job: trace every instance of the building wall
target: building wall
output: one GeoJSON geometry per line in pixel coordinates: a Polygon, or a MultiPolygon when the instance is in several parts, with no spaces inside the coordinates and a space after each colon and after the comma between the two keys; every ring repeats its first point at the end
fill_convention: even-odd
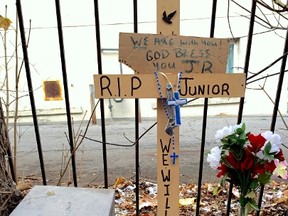
{"type": "MultiPolygon", "coordinates": [[[[65,51],[71,112],[76,120],[81,119],[87,110],[86,118],[88,118],[91,110],[89,85],[93,84],[93,75],[98,73],[94,19],[93,1],[78,1],[62,0],[61,4],[65,51]]],[[[43,86],[43,81],[59,81],[62,85],[62,74],[57,29],[55,6],[53,1],[42,1],[24,0],[22,4],[26,28],[28,28],[30,18],[32,26],[28,49],[36,104],[37,109],[40,114],[40,121],[66,120],[63,90],[61,100],[46,101],[43,86]]],[[[118,49],[119,32],[133,32],[133,5],[129,0],[118,1],[114,0],[108,1],[99,1],[100,12],[103,73],[121,73],[118,58],[118,52],[113,49],[118,49]]],[[[243,72],[249,24],[249,13],[230,3],[230,30],[227,18],[227,1],[219,1],[218,5],[215,37],[226,38],[239,38],[239,43],[235,52],[235,67],[239,68],[236,72],[243,72]]],[[[251,49],[251,57],[249,71],[255,73],[268,65],[282,54],[285,34],[284,29],[271,32],[256,23],[254,40],[251,49]]],[[[195,3],[187,0],[181,0],[181,35],[209,37],[210,29],[211,1],[206,0],[195,3]]],[[[273,105],[263,90],[253,90],[265,84],[265,90],[273,99],[276,93],[278,76],[274,76],[266,81],[262,80],[247,86],[244,110],[244,115],[268,115],[272,113],[273,105]]],[[[139,22],[138,33],[156,33],[156,8],[155,1],[147,0],[138,2],[139,10],[138,18],[139,22]]],[[[106,117],[113,118],[134,117],[134,99],[119,100],[105,100],[106,117]]],[[[238,115],[238,99],[223,100],[218,99],[209,99],[208,115],[238,115]]],[[[31,120],[29,113],[30,108],[24,67],[23,69],[20,82],[21,97],[19,101],[21,121],[31,120]]],[[[156,117],[156,99],[140,99],[141,117],[156,117]]],[[[189,116],[201,116],[203,112],[202,103],[200,99],[181,109],[182,115],[189,116]]],[[[8,5],[8,16],[12,21],[15,28],[15,7],[14,2],[3,0],[0,4],[0,14],[5,15],[4,5],[8,5]]],[[[280,107],[281,112],[286,114],[287,106],[287,81],[285,77],[280,107]]],[[[11,29],[7,33],[9,45],[8,50],[9,55],[13,56],[13,47],[15,35],[15,31],[11,29]]],[[[9,69],[10,79],[10,88],[15,86],[14,76],[15,58],[13,57],[9,69]]],[[[259,77],[280,71],[280,62],[263,73],[259,77]]],[[[134,72],[127,67],[123,66],[123,74],[134,72]]],[[[1,80],[3,80],[3,58],[1,58],[1,80]]],[[[250,9],[250,2],[242,3],[246,8],[250,9]]],[[[100,118],[100,111],[98,107],[96,116],[100,118]]],[[[2,90],[2,96],[5,100],[6,94],[2,90]]],[[[15,94],[11,92],[10,102],[15,94]]],[[[12,102],[10,110],[14,110],[12,102]]],[[[267,17],[273,21],[272,16],[267,17]]]]}

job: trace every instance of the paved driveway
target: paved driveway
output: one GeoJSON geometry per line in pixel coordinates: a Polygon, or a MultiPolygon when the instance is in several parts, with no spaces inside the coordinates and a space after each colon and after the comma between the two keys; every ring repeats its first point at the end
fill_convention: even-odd
{"type": "MultiPolygon", "coordinates": [[[[69,145],[66,137],[67,131],[67,127],[65,122],[59,122],[55,123],[40,123],[39,127],[41,136],[41,140],[48,184],[56,184],[62,169],[69,156],[69,145]]],[[[189,182],[197,183],[198,177],[200,147],[201,141],[202,118],[196,117],[182,119],[182,124],[180,128],[180,181],[184,183],[189,182]]],[[[103,183],[103,171],[102,144],[85,139],[79,148],[76,156],[77,166],[78,183],[83,186],[90,184],[99,184],[103,183]]],[[[19,140],[17,154],[17,168],[18,176],[41,176],[40,167],[38,159],[37,148],[33,125],[22,124],[19,128],[19,140]]],[[[109,184],[113,184],[116,178],[120,176],[130,178],[135,175],[135,147],[122,147],[107,145],[108,168],[109,184]]],[[[140,155],[141,177],[152,181],[156,181],[156,125],[140,140],[140,155]]],[[[134,141],[134,121],[130,119],[108,119],[106,123],[107,142],[126,145],[131,145],[130,141],[134,141]]],[[[227,125],[236,123],[236,117],[208,117],[205,150],[207,153],[214,145],[214,135],[217,129],[227,125]]],[[[270,128],[271,117],[244,117],[242,121],[246,123],[248,130],[254,133],[259,133],[270,128]]],[[[99,119],[98,125],[90,125],[87,133],[87,137],[101,141],[101,128],[99,119]]],[[[203,172],[203,182],[220,181],[215,178],[215,173],[208,165],[205,157],[205,162],[203,172]]],[[[288,133],[280,117],[277,121],[276,132],[281,135],[284,144],[288,145],[288,133]]],[[[155,123],[155,119],[143,119],[140,125],[140,134],[144,132],[155,123]]],[[[87,122],[81,125],[77,122],[74,126],[75,135],[78,130],[83,135],[87,122]]],[[[71,178],[71,169],[69,169],[63,181],[65,184],[71,178]]],[[[288,158],[288,150],[283,148],[286,158],[288,158]]],[[[10,131],[12,137],[12,128],[10,131]]]]}

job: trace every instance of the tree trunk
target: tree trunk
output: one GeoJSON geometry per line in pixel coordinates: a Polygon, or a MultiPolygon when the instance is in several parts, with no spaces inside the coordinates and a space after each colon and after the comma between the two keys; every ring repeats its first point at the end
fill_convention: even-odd
{"type": "Polygon", "coordinates": [[[7,150],[10,144],[9,142],[7,130],[3,113],[2,105],[0,102],[0,215],[3,216],[8,216],[12,211],[18,204],[22,199],[22,196],[20,192],[16,189],[16,185],[11,178],[10,178],[6,169],[6,161],[5,157],[7,154],[7,150]]]}

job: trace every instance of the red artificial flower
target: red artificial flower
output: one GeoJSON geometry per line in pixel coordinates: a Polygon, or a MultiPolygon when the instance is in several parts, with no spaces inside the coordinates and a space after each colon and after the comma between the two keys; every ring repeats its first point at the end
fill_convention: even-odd
{"type": "Polygon", "coordinates": [[[265,170],[271,172],[271,173],[275,170],[276,166],[274,162],[275,161],[270,161],[272,162],[267,162],[265,165],[265,170]]]}
{"type": "Polygon", "coordinates": [[[217,175],[218,178],[220,178],[220,177],[225,175],[227,173],[228,169],[226,165],[222,163],[221,164],[221,165],[217,167],[217,170],[221,170],[220,171],[217,175]]]}
{"type": "Polygon", "coordinates": [[[249,134],[248,137],[248,139],[250,143],[247,148],[252,152],[256,153],[262,148],[266,141],[266,139],[260,134],[256,136],[252,134],[249,134]]]}
{"type": "Polygon", "coordinates": [[[244,155],[244,160],[242,161],[240,167],[242,172],[243,171],[250,170],[253,166],[254,164],[255,156],[251,154],[249,150],[245,150],[244,155]]]}
{"type": "Polygon", "coordinates": [[[256,175],[262,174],[265,173],[265,167],[261,164],[255,164],[254,168],[253,169],[253,174],[256,175]]]}
{"type": "Polygon", "coordinates": [[[239,164],[237,159],[235,158],[233,153],[229,152],[229,155],[225,158],[226,160],[232,168],[237,169],[239,169],[239,164]]]}
{"type": "Polygon", "coordinates": [[[279,159],[279,161],[284,161],[285,159],[281,148],[280,150],[275,156],[276,159],[279,159]]]}

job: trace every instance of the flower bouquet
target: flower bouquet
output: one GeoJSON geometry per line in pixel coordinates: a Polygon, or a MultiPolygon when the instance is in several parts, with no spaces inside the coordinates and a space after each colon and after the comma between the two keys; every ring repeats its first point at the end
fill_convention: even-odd
{"type": "Polygon", "coordinates": [[[215,136],[218,146],[212,148],[208,155],[207,160],[212,168],[219,170],[217,177],[222,178],[222,184],[227,180],[239,189],[240,197],[239,201],[241,208],[241,212],[249,205],[256,210],[259,210],[255,200],[257,190],[262,186],[269,182],[272,175],[277,176],[284,179],[288,179],[287,168],[287,163],[280,148],[281,144],[281,138],[279,135],[269,131],[256,135],[249,132],[245,133],[245,124],[235,125],[236,126],[225,127],[217,132],[215,136]]]}

